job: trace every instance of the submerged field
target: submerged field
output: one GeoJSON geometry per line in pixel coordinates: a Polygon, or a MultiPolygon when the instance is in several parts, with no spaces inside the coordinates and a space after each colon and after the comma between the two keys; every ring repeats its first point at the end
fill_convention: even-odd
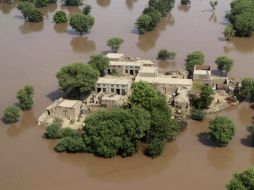
{"type": "Polygon", "coordinates": [[[101,159],[88,154],[56,154],[53,149],[55,142],[45,140],[41,137],[45,128],[36,127],[37,117],[45,110],[46,106],[61,95],[58,89],[55,73],[64,65],[78,61],[86,62],[91,55],[101,53],[108,50],[106,43],[107,39],[113,36],[118,36],[126,40],[119,50],[129,56],[155,59],[160,48],[166,48],[177,53],[175,65],[164,62],[159,65],[165,69],[172,67],[182,68],[187,54],[195,50],[202,50],[206,56],[206,63],[215,68],[214,60],[217,56],[224,55],[232,57],[235,61],[235,65],[229,75],[237,77],[250,77],[254,75],[254,36],[250,38],[234,38],[230,44],[224,41],[223,31],[228,20],[224,19],[225,12],[229,10],[229,0],[220,1],[215,12],[211,12],[208,0],[193,0],[190,8],[178,5],[180,1],[176,1],[175,7],[168,17],[163,18],[155,30],[142,36],[138,35],[134,25],[135,21],[147,4],[147,0],[86,0],[85,2],[93,7],[91,14],[96,18],[95,25],[90,33],[81,37],[70,28],[65,26],[55,26],[52,18],[55,11],[63,9],[69,12],[75,12],[75,8],[51,5],[47,8],[42,9],[45,17],[44,24],[33,24],[25,23],[21,14],[14,5],[0,4],[0,56],[0,84],[1,88],[0,103],[1,113],[6,106],[16,101],[15,95],[18,89],[27,83],[35,86],[35,105],[33,110],[23,114],[19,123],[10,126],[0,123],[0,148],[2,152],[0,158],[0,189],[10,190],[21,189],[31,190],[36,189],[100,189],[169,189],[182,190],[186,189],[205,190],[223,189],[228,182],[234,172],[245,169],[254,164],[254,151],[247,127],[253,123],[254,109],[247,103],[243,103],[236,107],[220,114],[228,116],[234,120],[237,128],[236,136],[227,148],[214,148],[204,139],[204,134],[207,130],[208,121],[200,122],[190,122],[189,127],[178,137],[176,141],[168,144],[162,156],[152,160],[139,153],[130,158],[101,159]]]}

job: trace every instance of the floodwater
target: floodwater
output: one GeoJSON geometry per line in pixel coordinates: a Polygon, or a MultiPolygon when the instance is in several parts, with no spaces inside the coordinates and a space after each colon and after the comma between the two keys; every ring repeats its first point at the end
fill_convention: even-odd
{"type": "Polygon", "coordinates": [[[0,113],[8,105],[16,103],[15,95],[18,89],[26,84],[32,84],[36,89],[34,110],[23,113],[20,122],[12,125],[6,125],[0,121],[0,189],[7,190],[32,190],[103,189],[108,190],[121,189],[146,190],[165,189],[184,190],[188,189],[199,190],[222,190],[231,177],[232,173],[245,169],[254,164],[254,150],[248,128],[253,122],[254,110],[249,103],[243,103],[236,107],[220,114],[226,115],[233,119],[237,128],[236,136],[227,148],[214,148],[206,138],[208,122],[190,122],[189,127],[172,143],[168,143],[161,157],[154,159],[146,158],[141,152],[130,158],[101,159],[88,154],[58,154],[53,151],[55,141],[41,139],[44,129],[36,126],[36,119],[50,102],[62,95],[57,89],[55,74],[61,66],[77,61],[86,62],[90,56],[107,51],[106,40],[111,37],[118,36],[126,41],[119,50],[129,56],[154,59],[159,49],[166,48],[177,53],[176,61],[172,63],[163,62],[159,65],[165,69],[172,67],[182,68],[187,54],[195,50],[202,50],[206,55],[206,62],[213,65],[216,57],[225,54],[235,59],[235,65],[230,75],[238,77],[251,77],[254,73],[254,38],[234,38],[229,44],[223,40],[223,30],[227,22],[224,18],[225,11],[229,10],[229,0],[219,1],[219,5],[214,13],[210,11],[209,3],[205,0],[192,0],[192,7],[180,6],[178,0],[170,15],[162,19],[155,30],[142,36],[137,35],[137,31],[134,26],[135,21],[147,4],[147,0],[88,0],[84,2],[93,6],[92,13],[96,19],[95,25],[89,34],[80,37],[69,27],[65,25],[54,25],[52,18],[55,11],[62,9],[69,13],[77,11],[77,8],[68,8],[58,5],[51,5],[47,8],[42,9],[45,19],[43,24],[33,24],[24,22],[20,12],[16,10],[16,5],[0,4],[0,113]]]}

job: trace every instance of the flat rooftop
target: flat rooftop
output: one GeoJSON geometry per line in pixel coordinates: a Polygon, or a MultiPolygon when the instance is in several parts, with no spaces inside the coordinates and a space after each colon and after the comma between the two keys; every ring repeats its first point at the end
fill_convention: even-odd
{"type": "Polygon", "coordinates": [[[148,60],[147,60],[140,59],[136,61],[142,64],[150,65],[154,65],[156,63],[152,62],[154,61],[148,60]]]}
{"type": "Polygon", "coordinates": [[[58,107],[73,108],[82,101],[76,100],[64,100],[57,105],[58,107]]]}
{"type": "Polygon", "coordinates": [[[157,73],[158,71],[157,72],[158,68],[156,67],[141,67],[141,70],[140,68],[139,73],[157,73]]]}
{"type": "Polygon", "coordinates": [[[141,63],[137,61],[110,61],[109,64],[111,66],[142,66],[142,63],[141,63]]]}
{"type": "Polygon", "coordinates": [[[195,68],[197,70],[203,70],[210,71],[211,69],[212,68],[208,65],[196,65],[195,68]]]}
{"type": "Polygon", "coordinates": [[[122,77],[100,77],[96,83],[99,84],[108,84],[123,85],[128,85],[130,84],[132,80],[130,78],[122,77]]]}
{"type": "Polygon", "coordinates": [[[110,59],[120,59],[124,57],[124,54],[120,53],[109,53],[105,55],[107,56],[105,57],[108,57],[110,59]]]}
{"type": "Polygon", "coordinates": [[[166,76],[149,77],[143,77],[137,76],[135,81],[137,82],[140,81],[145,81],[151,84],[160,84],[177,85],[188,86],[192,86],[192,81],[191,79],[187,79],[173,78],[166,76]]]}

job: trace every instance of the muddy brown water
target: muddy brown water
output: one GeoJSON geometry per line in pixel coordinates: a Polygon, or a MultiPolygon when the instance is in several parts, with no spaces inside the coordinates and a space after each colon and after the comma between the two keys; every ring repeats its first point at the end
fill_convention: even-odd
{"type": "Polygon", "coordinates": [[[34,110],[23,113],[19,123],[8,125],[0,122],[0,189],[7,190],[29,190],[102,189],[108,190],[119,189],[165,189],[184,190],[188,189],[199,190],[222,190],[231,177],[232,173],[254,165],[254,150],[251,137],[247,127],[253,123],[254,110],[249,103],[243,103],[236,107],[221,113],[233,119],[237,128],[236,136],[227,148],[214,148],[206,138],[208,121],[200,122],[190,122],[188,128],[172,143],[168,143],[161,157],[154,159],[146,158],[141,152],[130,158],[101,159],[88,154],[58,154],[53,151],[55,141],[48,141],[41,138],[44,128],[35,126],[37,118],[47,105],[62,94],[57,89],[55,74],[61,66],[77,61],[86,62],[91,55],[107,51],[106,40],[113,36],[122,37],[125,41],[120,51],[130,56],[154,59],[159,49],[164,48],[177,52],[175,63],[163,62],[159,65],[165,69],[172,67],[183,68],[185,56],[193,50],[203,50],[206,55],[206,62],[213,65],[214,59],[220,55],[228,55],[235,59],[235,65],[230,75],[238,77],[253,76],[254,44],[254,37],[246,39],[234,38],[230,44],[223,40],[223,30],[227,21],[223,18],[225,11],[229,10],[229,0],[220,1],[215,13],[211,12],[208,1],[202,0],[192,0],[192,7],[180,6],[178,0],[174,9],[168,17],[162,19],[155,30],[142,36],[138,36],[134,24],[136,19],[147,4],[147,0],[88,0],[84,2],[93,5],[92,13],[96,18],[95,25],[90,33],[81,37],[66,25],[54,25],[52,18],[55,11],[63,9],[67,12],[75,12],[78,8],[67,8],[63,6],[51,5],[47,8],[42,9],[45,19],[44,24],[36,24],[26,23],[14,5],[0,4],[0,103],[0,113],[8,105],[16,102],[15,96],[18,89],[26,84],[34,84],[36,92],[34,110]]]}

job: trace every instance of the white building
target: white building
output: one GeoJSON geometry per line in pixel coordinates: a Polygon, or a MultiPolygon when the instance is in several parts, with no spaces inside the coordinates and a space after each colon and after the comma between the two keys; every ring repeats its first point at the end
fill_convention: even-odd
{"type": "Polygon", "coordinates": [[[211,67],[208,65],[195,65],[193,74],[193,78],[194,80],[198,80],[209,81],[211,77],[211,67]]]}
{"type": "Polygon", "coordinates": [[[95,87],[95,91],[97,92],[101,92],[101,91],[105,93],[113,93],[121,95],[125,95],[130,93],[131,86],[132,82],[131,78],[123,77],[116,77],[109,76],[105,77],[100,77],[96,83],[95,87]]]}
{"type": "Polygon", "coordinates": [[[124,54],[120,53],[109,53],[106,55],[107,59],[108,57],[110,61],[123,61],[124,59],[124,54]]]}

